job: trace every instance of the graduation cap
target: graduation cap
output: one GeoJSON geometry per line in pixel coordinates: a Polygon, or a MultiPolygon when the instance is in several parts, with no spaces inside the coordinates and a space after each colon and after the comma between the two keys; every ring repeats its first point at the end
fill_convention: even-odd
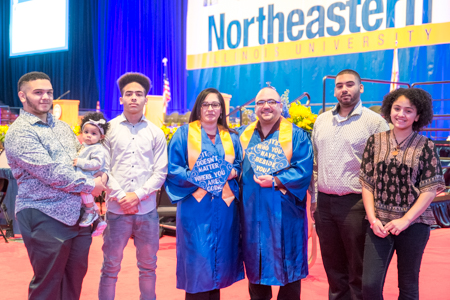
{"type": "Polygon", "coordinates": [[[221,158],[215,155],[208,151],[204,150],[199,156],[187,180],[192,183],[201,188],[217,196],[221,193],[223,188],[227,181],[229,175],[233,167],[233,165],[221,158]]]}
{"type": "Polygon", "coordinates": [[[254,146],[246,149],[246,154],[250,162],[256,177],[263,175],[267,175],[272,174],[289,166],[289,163],[283,150],[278,140],[274,139],[269,139],[254,146]]]}

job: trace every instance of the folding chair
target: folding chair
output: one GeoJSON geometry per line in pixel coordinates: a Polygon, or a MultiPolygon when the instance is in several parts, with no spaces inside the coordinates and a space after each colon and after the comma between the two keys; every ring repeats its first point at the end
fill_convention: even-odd
{"type": "Polygon", "coordinates": [[[5,225],[0,225],[0,235],[4,238],[6,243],[8,243],[7,237],[14,237],[13,228],[13,222],[9,217],[7,213],[7,209],[5,204],[3,202],[5,198],[6,195],[9,182],[8,180],[4,178],[0,178],[0,212],[2,212],[5,218],[7,224],[5,225]]]}
{"type": "Polygon", "coordinates": [[[157,194],[157,211],[159,215],[160,226],[159,233],[160,239],[164,235],[165,231],[169,231],[173,233],[176,231],[176,216],[177,204],[172,204],[170,199],[165,190],[164,185],[163,185],[157,194]]]}

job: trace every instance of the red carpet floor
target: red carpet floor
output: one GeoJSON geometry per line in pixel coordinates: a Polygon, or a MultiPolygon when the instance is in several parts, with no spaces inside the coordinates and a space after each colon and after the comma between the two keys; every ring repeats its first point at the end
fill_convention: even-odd
{"type": "MultiPolygon", "coordinates": [[[[449,282],[450,270],[450,229],[439,229],[431,232],[431,237],[426,249],[422,265],[420,277],[420,300],[450,300],[450,286],[449,282]]],[[[1,238],[0,243],[0,300],[26,299],[28,284],[32,276],[32,271],[24,244],[18,241],[7,244],[1,238]]],[[[166,236],[160,240],[160,248],[158,255],[157,284],[156,288],[158,299],[171,300],[177,300],[184,299],[184,292],[175,288],[176,279],[175,274],[176,263],[175,248],[175,238],[166,236]]],[[[135,248],[131,239],[125,250],[124,259],[117,286],[116,299],[139,299],[138,278],[138,273],[136,265],[135,248]]],[[[100,269],[102,261],[102,237],[97,237],[93,239],[89,260],[89,269],[83,284],[82,299],[96,299],[100,269]]],[[[318,259],[310,271],[310,275],[302,281],[302,300],[321,299],[327,299],[327,282],[319,252],[318,259]]],[[[396,258],[394,257],[389,269],[384,292],[385,300],[397,299],[398,294],[397,283],[396,258]]],[[[222,290],[222,299],[249,299],[247,289],[247,281],[243,280],[230,287],[222,290]]]]}

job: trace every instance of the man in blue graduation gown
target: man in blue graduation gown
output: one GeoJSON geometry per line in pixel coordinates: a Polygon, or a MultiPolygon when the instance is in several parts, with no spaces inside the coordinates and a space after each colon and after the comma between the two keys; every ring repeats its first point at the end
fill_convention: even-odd
{"type": "Polygon", "coordinates": [[[243,255],[247,275],[249,282],[249,291],[251,299],[272,299],[271,285],[281,286],[277,299],[299,299],[301,287],[300,280],[308,275],[307,254],[307,227],[306,194],[311,179],[313,164],[313,153],[311,144],[308,134],[282,117],[281,118],[282,105],[279,94],[271,87],[266,87],[261,90],[256,97],[256,114],[259,120],[249,125],[239,128],[240,140],[243,150],[254,146],[266,140],[273,139],[278,139],[291,166],[272,175],[264,175],[257,178],[246,155],[243,162],[243,173],[240,184],[242,196],[239,204],[241,221],[243,255]]]}

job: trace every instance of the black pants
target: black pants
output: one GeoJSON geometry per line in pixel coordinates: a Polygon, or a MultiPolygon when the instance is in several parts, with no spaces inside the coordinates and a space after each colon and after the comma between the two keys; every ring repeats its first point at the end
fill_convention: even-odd
{"type": "Polygon", "coordinates": [[[323,262],[329,285],[329,300],[362,299],[362,275],[365,234],[368,226],[368,222],[365,218],[365,211],[361,194],[352,194],[341,196],[318,193],[317,207],[314,216],[316,224],[316,228],[319,239],[323,262]]]}
{"type": "Polygon", "coordinates": [[[68,226],[54,219],[35,209],[25,209],[16,214],[22,235],[34,273],[34,276],[31,281],[29,287],[29,299],[57,299],[66,300],[79,299],[81,291],[83,279],[87,271],[89,250],[92,240],[90,227],[68,226]]]}
{"type": "MultiPolygon", "coordinates": [[[[301,291],[301,283],[299,279],[298,281],[292,282],[280,287],[278,295],[276,300],[299,300],[301,291]]],[[[249,293],[252,300],[270,300],[272,297],[272,290],[271,286],[256,284],[249,283],[249,293]]]]}
{"type": "Polygon", "coordinates": [[[186,295],[185,299],[188,300],[220,300],[220,289],[210,291],[197,293],[187,293],[186,291],[186,295]]]}
{"type": "Polygon", "coordinates": [[[425,224],[418,223],[412,225],[397,236],[389,234],[386,238],[377,237],[370,228],[367,230],[364,257],[363,286],[363,293],[364,299],[376,300],[383,299],[383,288],[387,271],[394,252],[395,250],[397,254],[398,283],[399,289],[399,299],[404,300],[415,300],[419,299],[419,272],[424,250],[429,239],[430,233],[430,227],[425,224]]]}

